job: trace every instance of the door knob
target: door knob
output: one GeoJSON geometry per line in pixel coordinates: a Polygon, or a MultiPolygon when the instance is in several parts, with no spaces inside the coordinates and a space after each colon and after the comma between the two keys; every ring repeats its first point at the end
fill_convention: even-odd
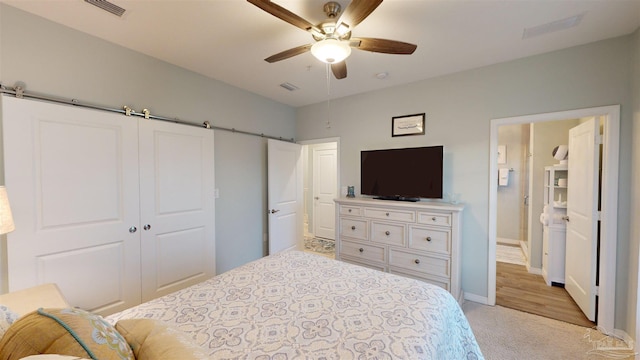
{"type": "Polygon", "coordinates": [[[279,212],[280,210],[275,209],[271,209],[269,212],[272,214],[279,212]]]}
{"type": "Polygon", "coordinates": [[[151,226],[150,224],[145,224],[143,228],[147,231],[150,230],[151,226]]]}
{"type": "Polygon", "coordinates": [[[315,200],[319,200],[319,197],[314,197],[315,200]]]}
{"type": "Polygon", "coordinates": [[[135,233],[137,231],[137,227],[133,226],[132,225],[129,229],[130,234],[131,233],[135,233]]]}

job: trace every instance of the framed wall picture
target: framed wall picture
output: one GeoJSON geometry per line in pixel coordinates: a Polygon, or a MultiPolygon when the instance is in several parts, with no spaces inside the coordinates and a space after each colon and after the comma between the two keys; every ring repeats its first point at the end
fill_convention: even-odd
{"type": "Polygon", "coordinates": [[[392,137],[400,136],[417,135],[425,135],[425,113],[421,114],[417,114],[392,117],[392,137]]]}

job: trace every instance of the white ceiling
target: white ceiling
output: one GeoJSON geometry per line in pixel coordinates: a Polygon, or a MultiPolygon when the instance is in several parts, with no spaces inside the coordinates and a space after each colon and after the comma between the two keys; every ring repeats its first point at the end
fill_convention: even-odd
{"type": "MultiPolygon", "coordinates": [[[[388,55],[355,50],[347,60],[348,78],[341,80],[330,77],[329,87],[331,99],[425,79],[632,33],[640,26],[640,0],[386,0],[367,18],[353,30],[353,36],[386,38],[417,44],[417,49],[413,55],[388,55]],[[547,24],[581,14],[585,14],[578,26],[522,40],[524,29],[547,24]],[[388,76],[381,80],[375,74],[387,72],[388,76]]],[[[15,7],[109,41],[294,107],[326,101],[328,93],[326,66],[307,53],[273,64],[265,63],[264,58],[287,49],[313,42],[310,34],[278,19],[243,0],[110,0],[127,11],[121,18],[79,0],[0,0],[15,7]],[[300,90],[289,92],[278,85],[285,82],[296,85],[300,90]]],[[[278,4],[314,23],[320,23],[325,16],[322,10],[325,0],[278,0],[278,4]]],[[[349,0],[337,0],[345,9],[349,0]]]]}

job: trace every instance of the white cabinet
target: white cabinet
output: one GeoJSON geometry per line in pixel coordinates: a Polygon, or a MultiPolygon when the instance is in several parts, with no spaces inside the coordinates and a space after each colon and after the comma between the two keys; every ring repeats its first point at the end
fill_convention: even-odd
{"type": "Polygon", "coordinates": [[[215,274],[215,228],[213,188],[213,131],[204,129],[125,116],[113,113],[2,96],[5,178],[17,229],[7,236],[7,253],[9,290],[13,291],[45,283],[56,283],[71,305],[105,314],[112,313],[204,280],[215,274]]]}
{"type": "Polygon", "coordinates": [[[460,235],[462,206],[436,202],[418,202],[414,203],[378,200],[367,198],[342,198],[336,200],[336,223],[338,224],[336,234],[336,258],[343,261],[432,283],[449,291],[458,301],[462,300],[460,261],[460,235]]]}
{"type": "Polygon", "coordinates": [[[540,218],[543,225],[543,245],[542,274],[547,285],[564,284],[565,280],[565,255],[566,233],[566,222],[565,222],[567,203],[567,184],[568,174],[567,165],[555,165],[545,167],[544,180],[544,208],[543,213],[540,218]]]}

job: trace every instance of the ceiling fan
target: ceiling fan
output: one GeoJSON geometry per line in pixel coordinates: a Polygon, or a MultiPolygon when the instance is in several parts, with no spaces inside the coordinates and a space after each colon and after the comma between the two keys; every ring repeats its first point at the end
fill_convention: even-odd
{"type": "Polygon", "coordinates": [[[345,10],[341,15],[341,5],[335,1],[331,1],[325,4],[323,9],[329,18],[320,24],[315,25],[284,8],[268,0],[246,0],[250,3],[278,18],[310,33],[316,42],[289,49],[273,55],[264,60],[272,63],[311,51],[314,56],[320,60],[331,65],[332,72],[337,79],[347,78],[347,70],[345,60],[351,53],[351,48],[373,52],[392,54],[411,54],[416,50],[417,46],[413,44],[393,40],[374,38],[352,37],[352,30],[367,17],[381,4],[383,0],[352,0],[345,10]]]}

